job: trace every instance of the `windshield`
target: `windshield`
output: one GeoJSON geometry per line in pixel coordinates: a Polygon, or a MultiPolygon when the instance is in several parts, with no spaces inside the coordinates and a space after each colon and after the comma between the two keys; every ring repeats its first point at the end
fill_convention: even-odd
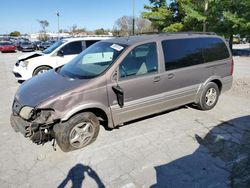
{"type": "Polygon", "coordinates": [[[86,79],[95,77],[101,74],[110,67],[110,66],[124,50],[126,46],[118,44],[116,44],[105,42],[99,42],[92,45],[71,61],[63,66],[60,70],[59,69],[61,75],[73,78],[86,79]]]}
{"type": "Polygon", "coordinates": [[[22,45],[30,45],[32,43],[28,42],[22,42],[22,45]]]}
{"type": "Polygon", "coordinates": [[[56,42],[52,45],[43,51],[44,54],[49,54],[55,50],[57,48],[64,43],[66,42],[64,40],[60,40],[56,42]]]}
{"type": "Polygon", "coordinates": [[[1,41],[0,46],[4,46],[13,45],[9,42],[2,42],[1,41]]]}

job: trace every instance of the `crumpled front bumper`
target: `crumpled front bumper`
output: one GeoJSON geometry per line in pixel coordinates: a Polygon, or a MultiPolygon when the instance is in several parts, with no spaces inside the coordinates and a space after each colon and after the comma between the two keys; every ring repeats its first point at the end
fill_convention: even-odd
{"type": "Polygon", "coordinates": [[[23,137],[28,137],[28,133],[29,131],[28,129],[31,125],[31,123],[27,121],[26,121],[20,117],[13,114],[12,113],[10,120],[10,121],[12,128],[16,131],[14,132],[19,132],[23,134],[25,136],[23,137]]]}
{"type": "Polygon", "coordinates": [[[32,77],[32,71],[27,69],[28,68],[23,67],[19,65],[18,66],[16,65],[15,64],[12,71],[14,75],[17,80],[26,80],[32,77]]]}
{"type": "Polygon", "coordinates": [[[14,111],[11,115],[10,121],[12,128],[16,131],[14,132],[19,132],[26,138],[28,138],[33,142],[37,144],[43,144],[47,142],[52,140],[54,138],[53,125],[55,124],[49,124],[43,123],[41,122],[46,122],[44,118],[46,118],[45,116],[49,114],[48,110],[47,113],[45,111],[44,114],[39,118],[35,120],[37,121],[29,121],[25,120],[19,116],[15,114],[15,112],[14,111]]]}

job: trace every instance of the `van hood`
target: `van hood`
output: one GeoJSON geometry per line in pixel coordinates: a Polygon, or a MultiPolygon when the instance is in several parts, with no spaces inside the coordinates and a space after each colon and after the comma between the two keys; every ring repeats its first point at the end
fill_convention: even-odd
{"type": "Polygon", "coordinates": [[[90,80],[71,79],[73,78],[64,77],[59,74],[58,74],[54,69],[47,72],[34,77],[24,82],[19,88],[16,94],[16,100],[24,106],[36,107],[37,106],[44,101],[50,98],[54,97],[74,88],[75,88],[88,82],[90,80]]]}
{"type": "Polygon", "coordinates": [[[30,52],[32,53],[28,53],[23,55],[19,57],[18,58],[19,61],[30,59],[35,57],[45,55],[41,52],[30,52]]]}

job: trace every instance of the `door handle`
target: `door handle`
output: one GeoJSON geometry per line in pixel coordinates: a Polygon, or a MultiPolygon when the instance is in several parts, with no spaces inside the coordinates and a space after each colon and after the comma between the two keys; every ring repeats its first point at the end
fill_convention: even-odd
{"type": "Polygon", "coordinates": [[[172,73],[170,75],[169,73],[167,77],[169,78],[167,79],[171,79],[174,78],[174,74],[172,73]]]}
{"type": "Polygon", "coordinates": [[[159,82],[161,78],[159,77],[161,76],[155,76],[153,80],[153,82],[159,82]]]}

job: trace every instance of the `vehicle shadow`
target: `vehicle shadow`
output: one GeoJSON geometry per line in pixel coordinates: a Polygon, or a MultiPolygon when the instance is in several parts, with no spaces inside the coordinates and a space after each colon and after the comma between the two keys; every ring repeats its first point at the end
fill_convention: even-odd
{"type": "Polygon", "coordinates": [[[2,53],[7,53],[5,54],[10,53],[17,53],[17,51],[13,51],[3,52],[2,50],[2,53]]]}
{"type": "Polygon", "coordinates": [[[194,135],[194,139],[200,144],[199,148],[192,154],[176,160],[170,163],[155,167],[156,170],[157,182],[150,187],[186,187],[217,187],[221,188],[226,187],[238,187],[242,188],[246,187],[250,187],[250,115],[238,118],[225,122],[223,122],[214,128],[203,138],[198,135],[194,135]]]}
{"type": "Polygon", "coordinates": [[[94,180],[95,180],[96,183],[98,188],[104,188],[105,186],[97,174],[91,167],[83,165],[79,163],[72,167],[68,173],[67,177],[64,179],[58,187],[59,188],[65,188],[69,182],[70,180],[72,183],[72,188],[80,188],[84,187],[82,185],[85,178],[86,174],[94,180]]]}

